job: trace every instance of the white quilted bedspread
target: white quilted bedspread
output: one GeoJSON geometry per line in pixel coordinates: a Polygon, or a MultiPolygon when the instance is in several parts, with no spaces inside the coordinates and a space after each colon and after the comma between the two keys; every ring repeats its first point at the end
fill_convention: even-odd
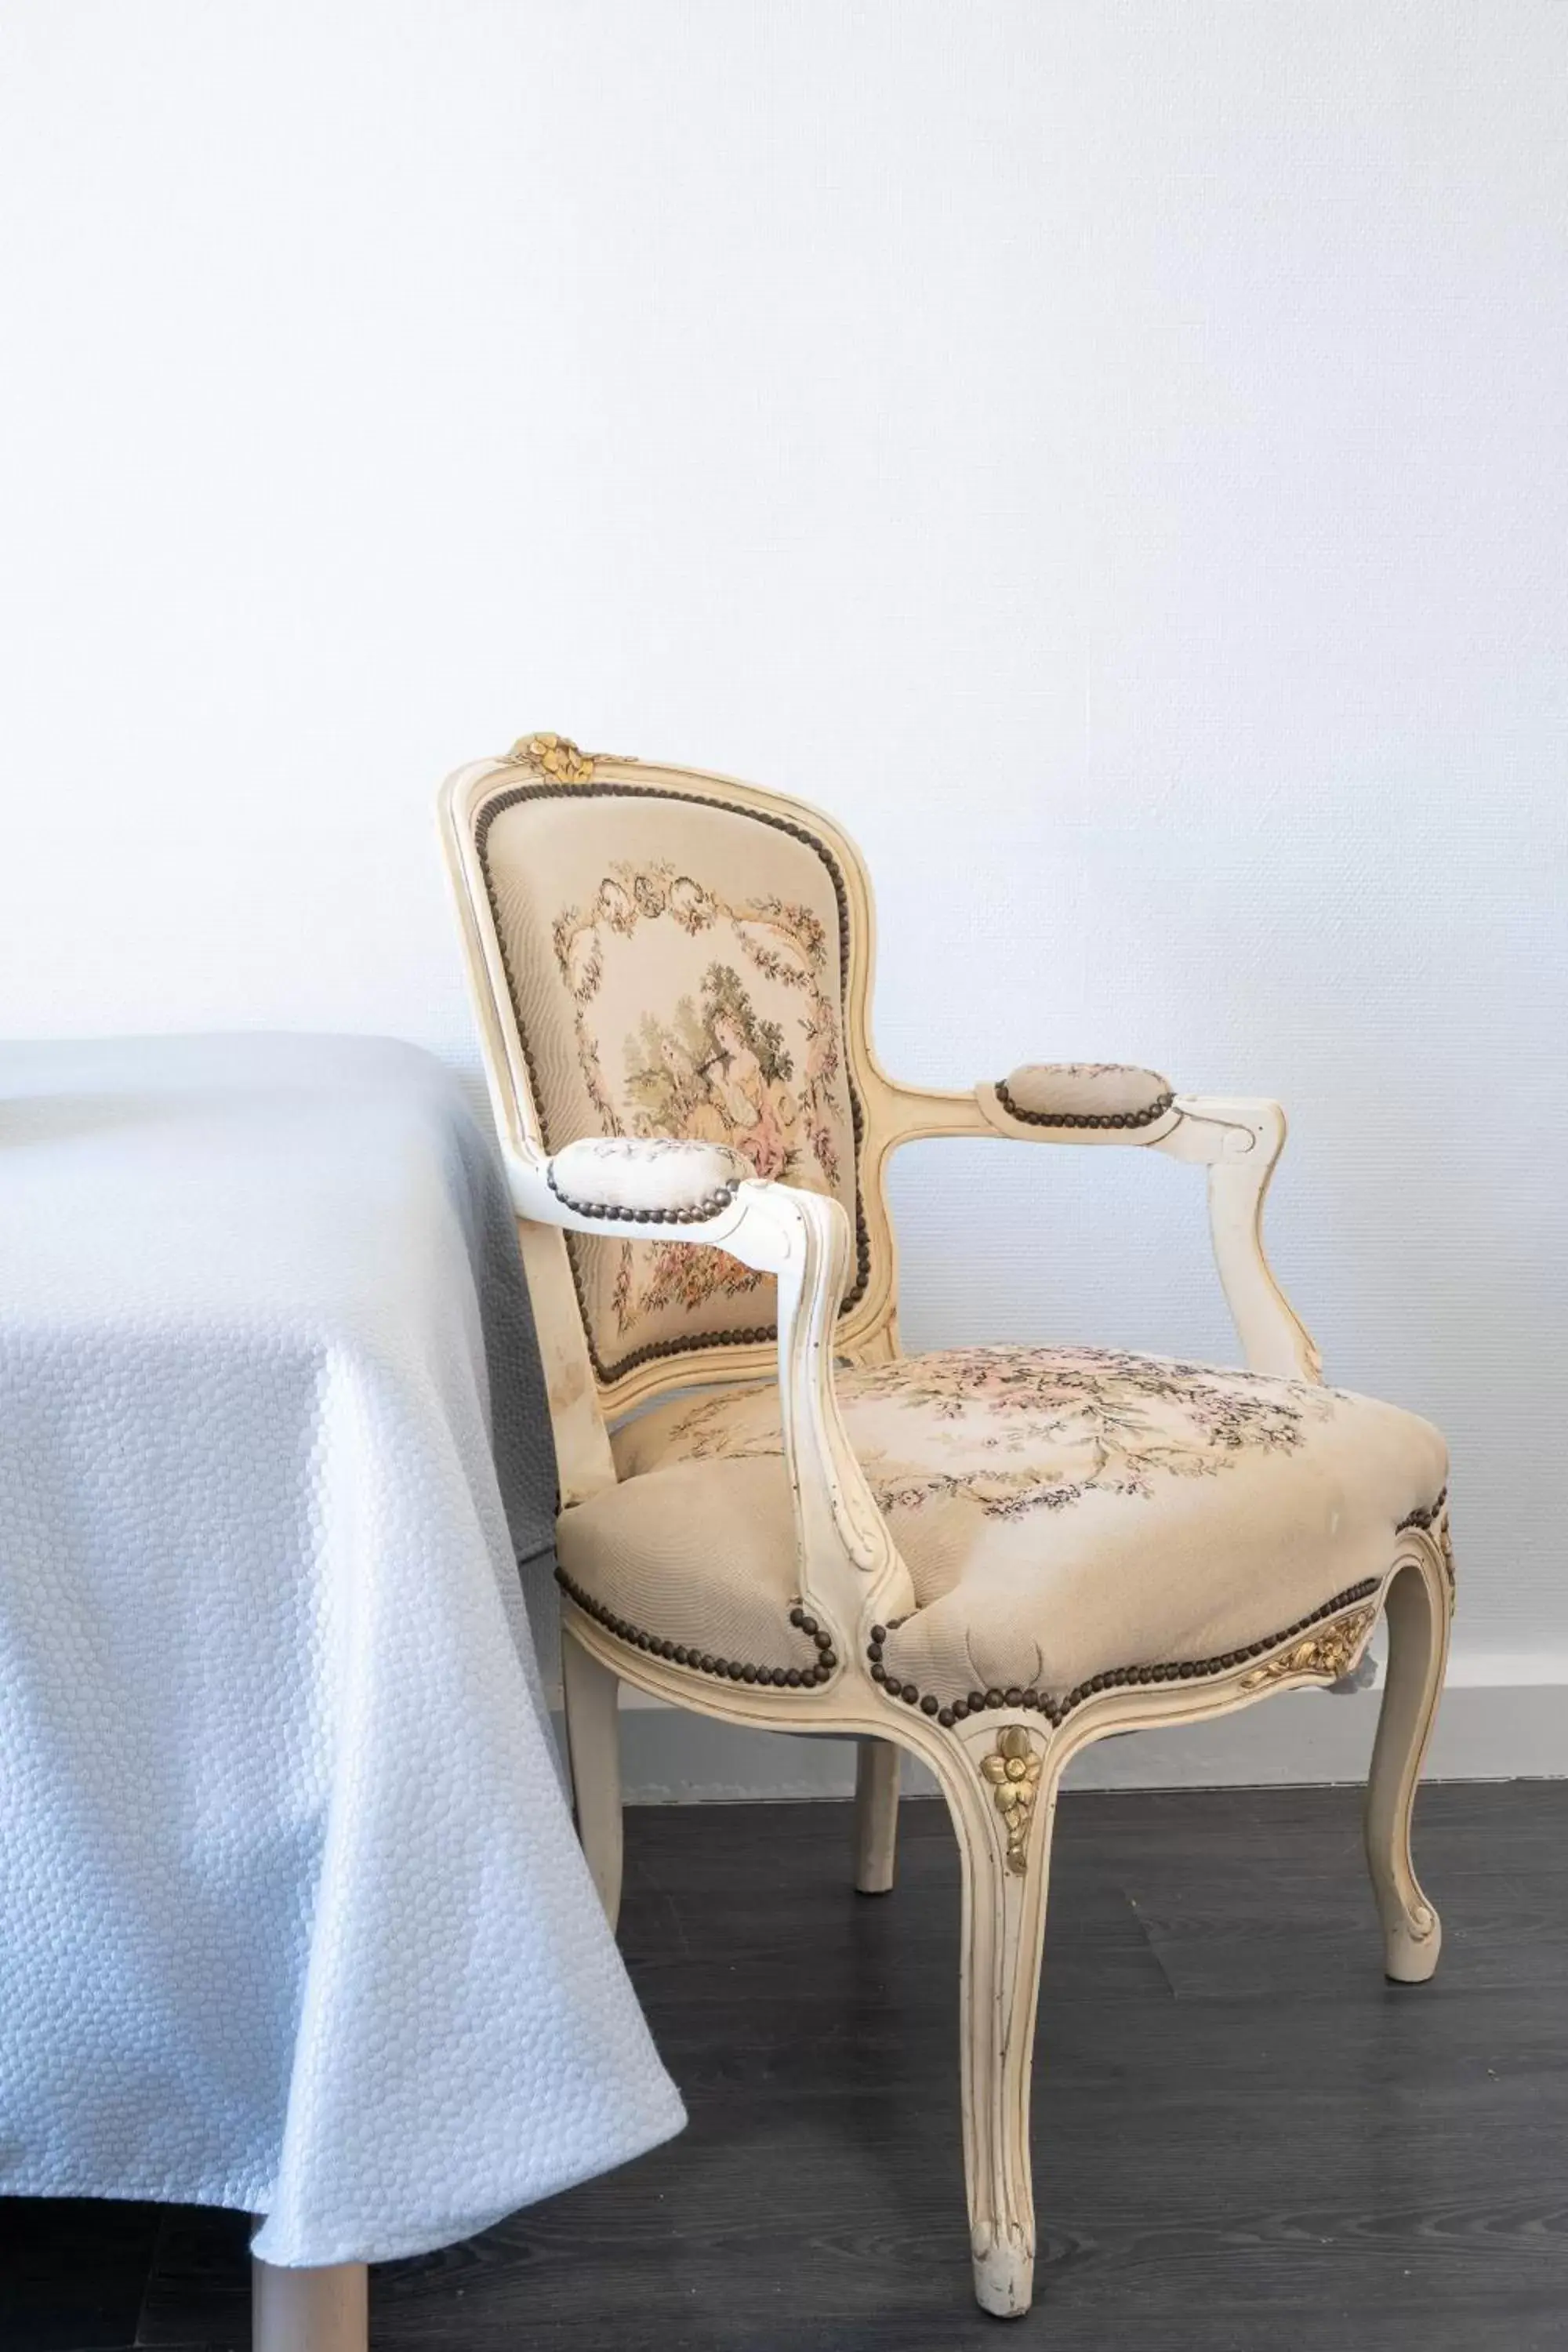
{"type": "Polygon", "coordinates": [[[395,2257],[438,2245],[659,2143],[683,2122],[596,1905],[563,1802],[518,1580],[549,1574],[553,1474],[514,1234],[494,1150],[442,1066],[407,1045],[365,1039],[232,1037],[0,1046],[0,2192],[206,2201],[265,2215],[256,2251],[283,2265],[395,2257]]]}

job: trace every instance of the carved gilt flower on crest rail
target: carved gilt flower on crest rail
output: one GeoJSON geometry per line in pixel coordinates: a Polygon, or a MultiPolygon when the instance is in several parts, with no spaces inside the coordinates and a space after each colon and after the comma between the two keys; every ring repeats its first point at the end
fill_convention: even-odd
{"type": "Polygon", "coordinates": [[[530,767],[558,782],[586,782],[593,779],[595,770],[595,756],[583,753],[573,741],[552,732],[542,732],[518,739],[506,756],[510,763],[530,767]]]}

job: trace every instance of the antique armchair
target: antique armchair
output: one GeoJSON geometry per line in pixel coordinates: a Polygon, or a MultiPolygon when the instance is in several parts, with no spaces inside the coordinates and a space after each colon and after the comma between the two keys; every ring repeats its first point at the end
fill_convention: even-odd
{"type": "Polygon", "coordinates": [[[1267,1266],[1259,1217],[1286,1125],[1272,1102],[1182,1096],[1150,1071],[1100,1066],[1027,1066],[963,1094],[904,1087],[883,1073],[868,1034],[873,916],[863,866],[840,829],[807,806],[713,775],[594,755],[543,733],[449,780],[441,814],[488,1074],[542,1338],[560,1467],[564,1699],[581,1839],[612,1921],[620,1886],[617,1683],[735,1724],[858,1738],[858,1886],[871,1894],[892,1885],[900,1748],[922,1758],[946,1797],[963,1855],[962,2100],[974,2287],[984,2308],[1008,2316],[1029,2307],[1035,2241],[1028,2139],[1031,2059],[1055,1795],[1068,1759],[1104,1735],[1198,1718],[1347,1674],[1385,1615],[1390,1654],[1365,1810],[1366,1846],[1390,1978],[1417,1983],[1434,1971],[1441,1933],[1409,1858],[1412,1803],[1444,1672],[1452,1589],[1442,1439],[1414,1415],[1321,1386],[1317,1354],[1267,1266]],[[946,1134],[1157,1150],[1205,1168],[1215,1253],[1247,1370],[1047,1345],[900,1354],[884,1165],[900,1143],[946,1134]]]}

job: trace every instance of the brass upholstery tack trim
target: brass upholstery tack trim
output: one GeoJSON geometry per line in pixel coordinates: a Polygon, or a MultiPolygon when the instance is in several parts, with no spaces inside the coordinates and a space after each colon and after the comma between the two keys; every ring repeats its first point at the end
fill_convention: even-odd
{"type": "Polygon", "coordinates": [[[1020,1108],[1013,1098],[1005,1081],[998,1081],[994,1087],[996,1097],[1010,1117],[1024,1124],[1049,1128],[1082,1129],[1136,1129],[1152,1123],[1171,1108],[1174,1101],[1173,1090],[1166,1091],[1147,1107],[1135,1111],[1110,1114],[1035,1112],[1020,1108]]]}
{"type": "Polygon", "coordinates": [[[685,1224],[705,1222],[727,1208],[736,1197],[742,1179],[735,1179],[694,1205],[684,1208],[636,1208],[618,1204],[593,1203],[577,1201],[561,1190],[552,1164],[546,1161],[544,1173],[549,1188],[565,1207],[584,1214],[641,1223],[685,1224]]]}
{"type": "Polygon", "coordinates": [[[888,1696],[916,1707],[945,1727],[979,1714],[1006,1708],[1038,1712],[1054,1727],[1091,1696],[1110,1688],[1140,1687],[1218,1676],[1297,1639],[1310,1628],[1377,1592],[1381,1580],[1373,1577],[1347,1589],[1290,1627],[1226,1654],[1199,1660],[1134,1665],[1103,1672],[1083,1681],[1058,1698],[1034,1687],[1013,1686],[970,1692],[966,1698],[947,1704],[910,1682],[900,1682],[884,1664],[885,1643],[891,1626],[872,1626],[867,1654],[871,1678],[882,1685],[888,1696]]]}
{"type": "Polygon", "coordinates": [[[1413,1511],[1398,1523],[1397,1533],[1415,1528],[1431,1533],[1436,1541],[1447,1586],[1450,1615],[1457,1605],[1457,1574],[1447,1517],[1448,1491],[1446,1486],[1432,1506],[1413,1511]]]}
{"type": "MultiPolygon", "coordinates": [[[[549,1135],[537,1067],[522,1016],[521,996],[500,917],[500,908],[487,855],[488,835],[497,816],[519,803],[540,799],[638,798],[713,808],[773,827],[811,848],[827,870],[837,906],[845,1082],[848,1097],[855,1149],[857,1279],[839,1305],[842,1316],[864,1296],[870,1277],[870,1240],[865,1214],[861,1164],[864,1144],[864,1114],[851,1066],[848,997],[851,935],[847,895],[837,861],[821,840],[792,820],[718,798],[659,786],[616,782],[593,777],[584,781],[547,782],[514,787],[495,795],[479,811],[474,828],[474,849],[484,878],[496,939],[547,1153],[558,1148],[549,1135]]],[[[649,1342],[606,1367],[600,1357],[592,1329],[577,1244],[584,1237],[567,1234],[567,1249],[591,1363],[597,1379],[606,1386],[649,1361],[700,1352],[711,1348],[764,1344],[777,1339],[777,1324],[649,1342]]],[[[525,757],[527,745],[542,737],[521,739],[525,757]]]]}
{"type": "Polygon", "coordinates": [[[831,1634],[800,1603],[791,1608],[788,1621],[812,1642],[816,1654],[809,1665],[786,1667],[731,1660],[657,1635],[610,1611],[577,1583],[557,1564],[554,1577],[563,1591],[583,1612],[618,1640],[660,1659],[718,1679],[780,1688],[809,1688],[830,1682],[838,1663],[831,1634]]]}
{"type": "Polygon", "coordinates": [[[1446,1486],[1431,1506],[1413,1510],[1397,1523],[1395,1533],[1413,1528],[1431,1530],[1441,1518],[1447,1507],[1448,1496],[1446,1486]]]}

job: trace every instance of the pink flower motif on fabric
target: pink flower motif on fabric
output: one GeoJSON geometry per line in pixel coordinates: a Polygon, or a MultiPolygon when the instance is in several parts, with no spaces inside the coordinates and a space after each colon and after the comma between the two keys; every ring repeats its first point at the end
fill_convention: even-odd
{"type": "MultiPolygon", "coordinates": [[[[870,1430],[874,1407],[889,1406],[908,1427],[908,1448],[878,1420],[879,1450],[860,1455],[874,1494],[885,1513],[919,1510],[945,1498],[962,1497],[994,1518],[1065,1508],[1095,1493],[1148,1498],[1164,1479],[1217,1476],[1249,1452],[1293,1452],[1303,1441],[1308,1424],[1332,1416],[1335,1392],[1243,1371],[1087,1348],[993,1347],[947,1350],[839,1372],[836,1385],[855,1441],[870,1430]]],[[[766,1456],[782,1451],[772,1389],[756,1388],[702,1400],[675,1423],[663,1460],[766,1456]]]]}

